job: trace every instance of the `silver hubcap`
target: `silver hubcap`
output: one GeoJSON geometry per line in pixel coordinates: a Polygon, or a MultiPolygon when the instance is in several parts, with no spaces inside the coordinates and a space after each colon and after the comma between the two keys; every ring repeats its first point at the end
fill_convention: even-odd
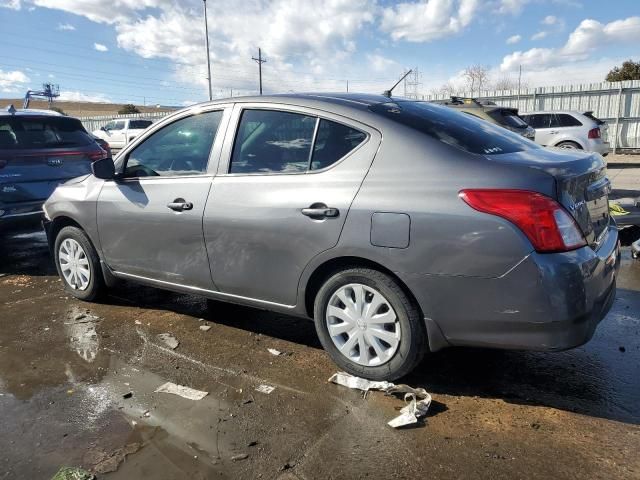
{"type": "Polygon", "coordinates": [[[89,261],[85,252],[80,244],[73,239],[67,237],[60,245],[58,254],[59,258],[59,265],[65,281],[72,289],[84,290],[88,287],[91,277],[91,272],[89,266],[89,261]]]}
{"type": "Polygon", "coordinates": [[[559,148],[566,149],[577,149],[575,145],[566,143],[568,144],[565,144],[559,145],[559,148]]]}
{"type": "Polygon", "coordinates": [[[351,361],[361,365],[370,366],[377,366],[388,362],[396,352],[400,342],[401,336],[400,326],[394,310],[384,296],[376,290],[363,284],[348,284],[337,290],[330,298],[326,314],[326,322],[329,334],[334,344],[341,353],[351,361]]]}

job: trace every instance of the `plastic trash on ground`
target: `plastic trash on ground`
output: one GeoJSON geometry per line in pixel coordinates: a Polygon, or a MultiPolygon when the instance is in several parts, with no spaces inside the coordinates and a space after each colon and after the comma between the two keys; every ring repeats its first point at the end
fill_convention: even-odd
{"type": "Polygon", "coordinates": [[[78,467],[62,467],[55,475],[51,480],[96,480],[96,476],[83,469],[78,467]]]}
{"type": "Polygon", "coordinates": [[[172,349],[176,349],[179,345],[179,341],[172,335],[168,333],[157,334],[158,339],[162,341],[167,346],[172,349]]]}
{"type": "Polygon", "coordinates": [[[259,385],[255,390],[261,393],[269,394],[273,392],[276,389],[274,388],[276,387],[264,384],[263,385],[259,385]]]}
{"type": "Polygon", "coordinates": [[[175,384],[176,383],[168,382],[159,387],[154,391],[157,393],[168,393],[180,396],[187,399],[194,400],[200,400],[206,396],[208,392],[196,390],[188,387],[175,384]]]}
{"type": "Polygon", "coordinates": [[[397,385],[390,382],[382,381],[373,381],[358,377],[353,376],[347,373],[340,372],[333,375],[328,381],[348,388],[360,390],[366,392],[370,390],[378,390],[383,392],[388,395],[402,395],[407,405],[400,410],[400,415],[388,422],[389,427],[397,428],[417,423],[419,419],[425,416],[428,411],[432,399],[430,394],[423,388],[413,388],[405,384],[397,385]]]}

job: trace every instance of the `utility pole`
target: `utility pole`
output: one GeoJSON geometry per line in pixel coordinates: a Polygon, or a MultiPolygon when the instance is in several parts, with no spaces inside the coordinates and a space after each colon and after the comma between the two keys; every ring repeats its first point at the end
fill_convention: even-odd
{"type": "Polygon", "coordinates": [[[205,37],[206,48],[207,68],[208,74],[207,79],[208,87],[209,101],[213,100],[212,99],[211,71],[210,59],[209,42],[208,30],[207,13],[207,9],[206,0],[203,0],[204,8],[205,37]]]}
{"type": "Polygon", "coordinates": [[[346,91],[348,94],[349,90],[349,82],[350,81],[346,80],[346,91]]]}
{"type": "Polygon", "coordinates": [[[519,107],[520,98],[521,92],[521,85],[522,69],[522,65],[519,65],[519,69],[518,86],[517,105],[518,109],[519,107]]]}
{"type": "Polygon", "coordinates": [[[261,71],[262,64],[267,62],[267,60],[262,58],[261,52],[261,48],[259,48],[259,53],[258,58],[252,57],[252,60],[256,61],[258,63],[259,69],[259,94],[262,95],[262,69],[261,71]]]}

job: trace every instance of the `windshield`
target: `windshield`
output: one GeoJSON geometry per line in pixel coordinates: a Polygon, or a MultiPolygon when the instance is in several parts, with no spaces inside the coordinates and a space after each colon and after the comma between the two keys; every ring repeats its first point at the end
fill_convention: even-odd
{"type": "Polygon", "coordinates": [[[477,118],[457,112],[452,109],[426,102],[391,101],[370,106],[370,110],[392,120],[417,130],[444,143],[471,153],[486,155],[509,153],[540,148],[539,146],[515,133],[477,118]]]}
{"type": "Polygon", "coordinates": [[[502,109],[490,110],[492,111],[487,112],[490,117],[500,124],[512,128],[517,128],[522,129],[527,128],[528,124],[524,120],[518,116],[516,112],[512,110],[502,109]]]}
{"type": "Polygon", "coordinates": [[[47,116],[12,116],[10,117],[0,117],[0,149],[29,149],[85,146],[94,143],[79,120],[67,117],[47,116]]]}

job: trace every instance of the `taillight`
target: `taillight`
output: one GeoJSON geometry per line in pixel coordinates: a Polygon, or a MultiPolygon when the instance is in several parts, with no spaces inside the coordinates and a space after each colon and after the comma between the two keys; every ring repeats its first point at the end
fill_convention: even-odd
{"type": "Polygon", "coordinates": [[[575,221],[561,205],[551,198],[537,192],[522,190],[496,189],[466,189],[459,192],[460,198],[473,208],[479,211],[501,217],[515,224],[527,237],[537,252],[560,252],[573,250],[585,246],[586,242],[584,236],[575,221]]]}
{"type": "Polygon", "coordinates": [[[589,130],[588,134],[588,138],[591,139],[596,139],[601,138],[601,132],[599,127],[597,127],[590,130],[589,130]]]}
{"type": "Polygon", "coordinates": [[[95,161],[103,159],[108,157],[108,155],[106,151],[101,148],[100,147],[98,151],[90,152],[89,151],[88,156],[91,161],[95,161]]]}

